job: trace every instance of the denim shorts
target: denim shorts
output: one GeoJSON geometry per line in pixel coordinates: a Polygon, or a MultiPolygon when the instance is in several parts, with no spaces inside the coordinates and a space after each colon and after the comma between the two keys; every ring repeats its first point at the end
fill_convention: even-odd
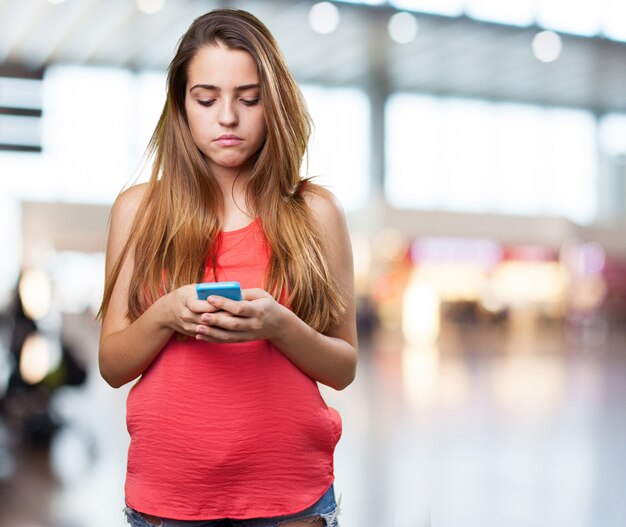
{"type": "Polygon", "coordinates": [[[150,517],[150,522],[140,513],[127,506],[124,510],[127,521],[131,527],[251,527],[278,527],[282,524],[292,521],[322,518],[325,522],[325,527],[339,527],[337,517],[340,512],[341,496],[336,503],[333,484],[322,497],[312,506],[298,513],[282,516],[241,520],[227,518],[215,520],[192,521],[150,517]]]}

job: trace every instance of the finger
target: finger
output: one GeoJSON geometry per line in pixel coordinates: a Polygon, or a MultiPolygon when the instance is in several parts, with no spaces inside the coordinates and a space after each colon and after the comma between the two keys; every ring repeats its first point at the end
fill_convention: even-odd
{"type": "Polygon", "coordinates": [[[216,308],[216,310],[223,310],[237,316],[249,316],[249,311],[246,301],[237,301],[220,296],[213,295],[208,297],[207,302],[216,308]]]}
{"type": "Polygon", "coordinates": [[[181,317],[181,322],[187,326],[195,328],[195,326],[200,325],[206,325],[206,320],[202,317],[209,316],[205,313],[196,313],[189,311],[181,317]]]}
{"type": "Polygon", "coordinates": [[[250,336],[246,332],[240,331],[230,331],[215,327],[199,326],[195,339],[213,342],[228,343],[239,342],[251,340],[250,336]]]}
{"type": "Polygon", "coordinates": [[[192,312],[197,313],[210,313],[214,312],[218,310],[215,306],[208,302],[204,300],[193,300],[189,303],[188,307],[192,312]]]}
{"type": "Polygon", "coordinates": [[[270,296],[272,296],[268,292],[262,289],[258,288],[253,288],[249,289],[242,289],[242,296],[243,300],[247,300],[249,301],[270,296]]]}
{"type": "Polygon", "coordinates": [[[189,336],[194,337],[199,333],[200,328],[207,327],[206,325],[200,321],[199,322],[193,321],[186,321],[176,332],[189,336]]]}
{"type": "Polygon", "coordinates": [[[198,334],[198,330],[199,324],[194,325],[192,324],[188,324],[178,329],[177,332],[178,333],[185,336],[190,337],[194,337],[198,334]]]}
{"type": "Polygon", "coordinates": [[[211,314],[206,314],[201,317],[201,323],[205,326],[222,328],[232,332],[241,331],[248,331],[252,328],[251,319],[245,318],[247,317],[234,316],[225,311],[220,311],[219,313],[211,314]]]}

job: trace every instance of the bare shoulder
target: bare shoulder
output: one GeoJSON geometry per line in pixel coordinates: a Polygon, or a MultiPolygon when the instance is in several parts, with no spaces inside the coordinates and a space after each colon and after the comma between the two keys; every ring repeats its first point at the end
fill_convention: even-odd
{"type": "Polygon", "coordinates": [[[112,210],[112,216],[117,217],[121,216],[125,218],[134,217],[135,214],[146,193],[148,187],[148,183],[142,183],[131,187],[120,194],[114,202],[112,210]]]}
{"type": "Polygon", "coordinates": [[[114,261],[120,253],[129,235],[137,213],[148,188],[148,184],[140,184],[127,189],[118,196],[113,205],[110,217],[109,234],[109,238],[107,246],[107,255],[111,257],[114,261]]]}
{"type": "Polygon", "coordinates": [[[323,226],[327,228],[336,228],[339,224],[343,225],[345,222],[345,214],[342,206],[339,200],[331,191],[324,187],[317,185],[307,185],[304,194],[305,201],[316,219],[323,226]]]}

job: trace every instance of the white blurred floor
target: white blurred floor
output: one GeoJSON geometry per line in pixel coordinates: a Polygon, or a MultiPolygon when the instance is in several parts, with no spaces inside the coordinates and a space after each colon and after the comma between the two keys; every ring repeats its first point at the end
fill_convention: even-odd
{"type": "MultiPolygon", "coordinates": [[[[336,491],[342,495],[341,527],[556,527],[623,527],[626,523],[626,503],[623,499],[626,472],[626,329],[609,329],[600,321],[584,332],[522,319],[508,328],[446,325],[436,346],[407,347],[398,331],[378,332],[370,342],[362,340],[357,380],[343,392],[322,389],[327,402],[339,410],[344,420],[344,433],[336,454],[336,491]]],[[[70,425],[57,434],[50,456],[30,450],[19,452],[12,478],[0,481],[0,527],[123,527],[123,485],[127,439],[124,421],[126,388],[112,390],[99,377],[93,361],[86,387],[58,392],[54,405],[70,425]]],[[[86,352],[95,358],[96,329],[85,341],[86,352]]]]}

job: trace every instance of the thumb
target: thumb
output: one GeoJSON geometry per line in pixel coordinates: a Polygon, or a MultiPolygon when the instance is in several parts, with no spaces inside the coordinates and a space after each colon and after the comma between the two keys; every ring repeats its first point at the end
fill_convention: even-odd
{"type": "Polygon", "coordinates": [[[258,288],[254,288],[250,289],[242,289],[242,299],[250,301],[271,296],[269,293],[262,289],[258,288]]]}

